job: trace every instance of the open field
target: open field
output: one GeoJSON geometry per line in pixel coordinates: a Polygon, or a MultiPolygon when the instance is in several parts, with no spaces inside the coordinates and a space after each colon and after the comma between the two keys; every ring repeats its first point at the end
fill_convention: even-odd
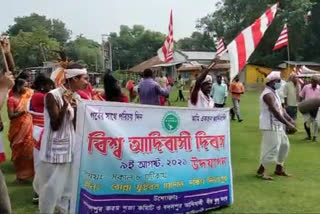
{"type": "MultiPolygon", "coordinates": [[[[305,137],[301,121],[299,121],[299,131],[296,135],[290,136],[291,145],[291,149],[286,166],[288,172],[294,175],[292,178],[275,178],[275,180],[270,182],[260,180],[255,177],[255,172],[258,165],[260,148],[261,134],[258,128],[258,123],[259,107],[258,100],[259,94],[255,92],[248,92],[243,98],[241,102],[241,108],[244,121],[241,123],[231,121],[232,160],[234,180],[234,205],[211,212],[213,213],[320,213],[320,204],[318,201],[320,197],[320,143],[306,142],[302,140],[305,137]]],[[[10,160],[10,151],[7,138],[5,142],[7,154],[7,161],[0,166],[6,176],[8,186],[12,203],[14,214],[18,214],[37,213],[37,207],[31,203],[33,195],[31,185],[19,185],[14,183],[15,178],[13,166],[10,160]]],[[[176,90],[171,93],[171,101],[172,105],[181,106],[186,106],[186,102],[173,102],[176,98],[176,90]]],[[[6,120],[4,133],[7,133],[8,123],[6,109],[3,109],[2,115],[6,120]]],[[[270,168],[269,173],[273,174],[274,169],[270,168]]]]}

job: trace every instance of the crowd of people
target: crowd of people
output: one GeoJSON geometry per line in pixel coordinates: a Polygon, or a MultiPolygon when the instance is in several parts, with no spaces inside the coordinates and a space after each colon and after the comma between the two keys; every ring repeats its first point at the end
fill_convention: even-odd
{"type": "Polygon", "coordinates": [[[260,165],[257,171],[257,176],[265,180],[272,180],[273,178],[265,173],[266,168],[272,163],[276,163],[276,168],[274,174],[278,176],[284,176],[288,177],[292,176],[284,170],[284,162],[289,152],[290,144],[287,134],[294,134],[297,130],[296,126],[298,107],[303,115],[304,127],[307,137],[303,140],[317,142],[318,130],[319,109],[320,87],[320,82],[317,75],[313,75],[311,78],[304,81],[295,74],[291,74],[287,82],[281,79],[280,72],[271,72],[266,78],[266,86],[260,97],[260,128],[263,134],[262,140],[260,161],[260,165]]]}
{"type": "MultiPolygon", "coordinates": [[[[1,108],[7,96],[7,109],[10,122],[8,134],[17,184],[28,183],[33,179],[33,185],[34,193],[33,202],[39,205],[40,213],[54,213],[55,209],[59,209],[63,213],[69,212],[72,189],[72,177],[74,177],[74,165],[73,156],[75,141],[76,117],[77,107],[81,100],[93,100],[130,103],[138,96],[140,104],[164,106],[169,100],[169,95],[174,83],[168,76],[161,73],[157,75],[150,69],[145,70],[141,79],[137,86],[132,80],[125,85],[129,93],[129,98],[122,90],[119,81],[112,76],[110,72],[105,74],[103,79],[104,91],[94,90],[88,81],[87,70],[83,65],[62,60],[59,67],[49,76],[40,73],[32,83],[29,73],[21,73],[14,78],[14,64],[10,50],[10,44],[9,39],[1,44],[6,53],[9,69],[1,73],[0,84],[1,108]]],[[[197,79],[192,82],[192,86],[189,105],[195,107],[225,107],[227,89],[220,76],[217,81],[212,88],[212,78],[208,73],[207,69],[197,79]],[[219,96],[223,91],[223,98],[219,96]]],[[[0,174],[1,182],[0,195],[6,200],[1,200],[0,213],[11,213],[11,206],[3,176],[0,174]]],[[[186,101],[183,92],[186,83],[180,75],[176,84],[179,92],[176,100],[186,101]]],[[[245,92],[238,89],[230,92],[240,95],[245,92]]],[[[5,160],[3,146],[1,141],[0,146],[3,161],[5,160]]],[[[3,123],[0,119],[1,130],[3,130],[3,123]]]]}
{"type": "MultiPolygon", "coordinates": [[[[76,119],[77,105],[83,100],[93,100],[130,103],[134,101],[137,96],[140,104],[164,106],[169,100],[169,95],[174,85],[172,79],[162,73],[157,75],[150,69],[145,70],[139,83],[130,81],[125,85],[130,97],[123,92],[119,82],[110,73],[106,73],[103,78],[104,88],[103,92],[93,89],[88,81],[87,70],[83,65],[66,61],[62,61],[59,68],[52,73],[50,77],[41,74],[31,83],[30,76],[26,73],[18,74],[14,79],[14,63],[11,53],[9,39],[1,43],[5,56],[8,69],[0,73],[0,111],[8,96],[7,103],[8,115],[10,122],[8,136],[12,153],[12,160],[15,170],[17,183],[24,183],[32,179],[35,194],[33,199],[35,203],[39,205],[40,213],[54,213],[55,209],[59,209],[63,213],[69,213],[72,190],[72,178],[75,172],[73,156],[75,140],[76,119]]],[[[281,176],[289,176],[284,169],[284,163],[289,151],[289,140],[286,133],[296,133],[297,106],[300,101],[320,97],[320,86],[317,78],[313,77],[311,83],[305,85],[302,89],[296,76],[292,75],[287,83],[281,84],[280,72],[271,72],[266,78],[266,86],[260,97],[260,128],[263,134],[260,163],[257,173],[258,177],[267,180],[273,179],[266,174],[266,168],[272,162],[277,162],[275,174],[281,176]]],[[[245,90],[237,75],[229,85],[221,76],[217,74],[215,83],[208,69],[204,68],[202,72],[190,84],[188,106],[194,108],[222,108],[226,106],[227,97],[230,93],[233,106],[230,111],[232,120],[243,121],[240,112],[240,99],[245,90]]],[[[304,114],[305,121],[304,125],[307,135],[306,139],[316,141],[318,133],[318,108],[304,114]]],[[[11,206],[4,178],[0,170],[0,213],[11,213],[11,206]]],[[[175,83],[178,90],[177,101],[185,101],[184,93],[185,81],[180,75],[175,83]]],[[[0,161],[5,161],[3,146],[0,142],[0,161]]],[[[0,116],[0,134],[3,129],[3,123],[0,116]]]]}
{"type": "MultiPolygon", "coordinates": [[[[285,159],[288,155],[290,146],[289,140],[286,134],[293,134],[297,131],[296,124],[298,108],[299,103],[311,101],[320,97],[320,88],[317,76],[312,77],[310,83],[301,81],[295,74],[291,74],[287,82],[281,78],[280,72],[272,71],[266,78],[266,85],[260,97],[260,122],[259,126],[262,133],[262,139],[260,161],[260,165],[257,171],[257,176],[265,180],[273,180],[273,177],[267,175],[266,170],[270,163],[276,163],[275,175],[288,177],[292,176],[286,172],[284,168],[285,159]]],[[[231,120],[235,120],[237,116],[238,123],[243,121],[240,112],[240,100],[245,91],[244,85],[240,81],[239,75],[235,77],[229,87],[221,75],[216,75],[216,80],[213,84],[213,79],[208,69],[204,69],[191,83],[189,92],[190,94],[189,107],[198,108],[225,108],[228,95],[231,94],[232,106],[230,110],[231,120]]],[[[145,70],[143,79],[139,85],[140,104],[161,105],[161,97],[167,97],[171,89],[171,86],[163,87],[158,83],[159,78],[154,78],[151,70],[145,70]]],[[[313,107],[307,112],[303,112],[304,126],[307,136],[304,140],[309,140],[316,141],[318,134],[318,107],[313,107]]],[[[185,85],[184,81],[179,75],[176,85],[178,92],[177,100],[184,101],[183,88],[185,85]]]]}
{"type": "Polygon", "coordinates": [[[239,76],[235,77],[230,86],[226,83],[221,75],[215,75],[216,80],[213,83],[213,77],[207,74],[210,72],[204,68],[204,73],[203,71],[199,77],[197,72],[190,84],[187,98],[186,100],[184,90],[187,86],[186,81],[180,74],[175,83],[168,76],[168,74],[164,75],[161,71],[160,74],[154,72],[150,69],[146,69],[143,73],[143,75],[140,81],[135,88],[133,80],[129,80],[126,87],[129,91],[130,97],[134,92],[134,87],[136,92],[134,98],[138,97],[141,104],[160,105],[160,106],[171,105],[169,99],[169,95],[173,87],[176,87],[178,93],[175,102],[185,102],[187,99],[189,107],[221,108],[226,107],[227,98],[230,93],[232,100],[232,107],[230,111],[232,120],[235,120],[235,116],[237,116],[238,121],[242,122],[240,114],[240,101],[241,97],[245,92],[245,87],[240,81],[239,76]],[[204,89],[200,90],[203,84],[204,89]],[[200,97],[198,103],[198,95],[200,97]]]}

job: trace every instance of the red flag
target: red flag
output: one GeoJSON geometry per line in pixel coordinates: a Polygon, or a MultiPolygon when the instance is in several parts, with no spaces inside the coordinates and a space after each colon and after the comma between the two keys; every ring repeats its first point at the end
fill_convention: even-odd
{"type": "Polygon", "coordinates": [[[170,15],[169,30],[169,34],[168,34],[164,43],[162,47],[158,51],[158,57],[159,57],[161,61],[166,62],[166,63],[172,61],[173,59],[173,47],[174,43],[173,34],[173,22],[172,9],[170,15]]]}
{"type": "Polygon", "coordinates": [[[232,79],[243,69],[247,62],[247,61],[255,49],[257,47],[265,32],[271,24],[277,12],[279,3],[277,3],[268,10],[250,26],[241,32],[227,47],[229,54],[231,71],[230,69],[230,79],[232,79]]]}
{"type": "Polygon", "coordinates": [[[288,45],[289,43],[288,36],[288,32],[287,25],[285,24],[281,33],[273,49],[273,51],[277,50],[283,47],[288,45]]]}
{"type": "Polygon", "coordinates": [[[221,56],[226,49],[224,44],[224,40],[222,36],[216,44],[216,50],[217,48],[216,56],[219,57],[221,56]]]}

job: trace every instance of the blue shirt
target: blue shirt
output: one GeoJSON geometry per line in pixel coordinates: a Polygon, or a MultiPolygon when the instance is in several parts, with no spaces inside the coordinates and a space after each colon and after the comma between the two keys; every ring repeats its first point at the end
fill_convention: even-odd
{"type": "Polygon", "coordinates": [[[161,88],[160,85],[151,78],[147,78],[149,79],[144,79],[140,82],[139,87],[139,94],[140,102],[141,104],[154,105],[160,105],[160,95],[164,96],[168,96],[171,89],[171,87],[165,88],[161,88]]]}
{"type": "Polygon", "coordinates": [[[218,83],[214,83],[212,87],[211,95],[213,99],[214,103],[219,104],[224,104],[225,102],[225,97],[229,96],[228,95],[228,92],[227,85],[223,83],[222,83],[219,85],[218,83]]]}

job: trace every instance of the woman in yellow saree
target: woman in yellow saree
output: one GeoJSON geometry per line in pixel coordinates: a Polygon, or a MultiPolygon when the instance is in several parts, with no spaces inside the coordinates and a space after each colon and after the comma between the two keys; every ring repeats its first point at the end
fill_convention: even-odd
{"type": "Polygon", "coordinates": [[[8,107],[8,113],[10,121],[9,135],[8,135],[12,152],[12,159],[14,166],[16,174],[16,179],[18,183],[24,182],[34,176],[33,155],[33,148],[34,144],[32,135],[33,131],[32,117],[27,111],[27,104],[33,93],[31,89],[26,88],[27,82],[22,79],[17,79],[13,88],[13,96],[9,97],[7,105],[8,107]]]}

